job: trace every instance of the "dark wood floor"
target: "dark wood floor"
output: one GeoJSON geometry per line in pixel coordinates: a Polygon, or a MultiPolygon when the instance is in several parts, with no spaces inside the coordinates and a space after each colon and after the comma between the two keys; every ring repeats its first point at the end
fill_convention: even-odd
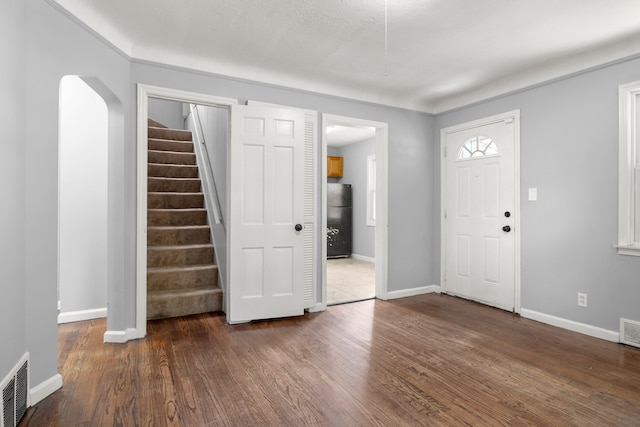
{"type": "Polygon", "coordinates": [[[278,426],[435,425],[640,426],[640,350],[562,330],[460,299],[432,294],[390,301],[373,300],[331,307],[325,312],[292,319],[228,326],[223,315],[213,314],[148,322],[148,338],[123,344],[102,344],[105,321],[89,321],[59,326],[59,369],[64,381],[64,387],[29,410],[21,425],[38,426],[138,426],[210,426],[278,426]]]}

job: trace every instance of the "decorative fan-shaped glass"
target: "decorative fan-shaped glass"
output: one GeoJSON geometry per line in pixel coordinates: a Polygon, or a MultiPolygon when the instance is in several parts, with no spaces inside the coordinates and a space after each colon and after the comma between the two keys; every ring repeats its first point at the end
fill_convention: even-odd
{"type": "Polygon", "coordinates": [[[474,158],[499,155],[498,147],[489,137],[478,135],[470,138],[463,144],[458,153],[458,160],[465,160],[474,158]]]}

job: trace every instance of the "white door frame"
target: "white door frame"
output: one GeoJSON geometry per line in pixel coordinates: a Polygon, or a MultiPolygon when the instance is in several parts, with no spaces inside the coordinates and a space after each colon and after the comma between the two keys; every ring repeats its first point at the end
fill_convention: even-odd
{"type": "MultiPolygon", "coordinates": [[[[148,157],[148,131],[147,127],[148,109],[148,98],[154,98],[210,106],[231,108],[229,107],[239,102],[234,99],[226,98],[173,89],[141,84],[137,84],[137,198],[136,255],[136,330],[127,334],[127,339],[146,337],[147,307],[147,179],[148,157]]],[[[225,212],[226,218],[229,212],[225,212]]]]}
{"type": "Polygon", "coordinates": [[[375,296],[380,299],[387,300],[388,264],[388,123],[327,114],[322,114],[321,126],[322,132],[322,222],[322,239],[321,243],[322,251],[322,307],[327,308],[327,280],[326,276],[327,264],[327,238],[326,234],[327,224],[327,135],[326,128],[331,125],[356,127],[367,126],[375,128],[376,182],[376,208],[375,245],[375,296]]]}
{"type": "Polygon", "coordinates": [[[449,127],[441,129],[440,135],[441,205],[440,223],[441,241],[440,285],[443,292],[447,291],[445,278],[446,264],[446,227],[445,218],[447,195],[447,173],[445,152],[447,139],[447,135],[456,132],[508,120],[514,120],[514,176],[515,205],[514,222],[515,245],[514,262],[514,312],[521,313],[521,235],[520,231],[521,217],[520,184],[520,110],[513,110],[508,112],[449,127]]]}

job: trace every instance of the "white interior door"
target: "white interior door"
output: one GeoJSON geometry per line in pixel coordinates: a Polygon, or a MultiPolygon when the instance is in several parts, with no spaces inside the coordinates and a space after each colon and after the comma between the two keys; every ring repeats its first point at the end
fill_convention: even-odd
{"type": "Polygon", "coordinates": [[[228,246],[229,250],[229,303],[227,313],[229,323],[245,322],[252,320],[299,315],[303,314],[303,223],[304,115],[296,111],[253,106],[233,105],[231,112],[231,136],[230,157],[228,246]]]}
{"type": "Polygon", "coordinates": [[[445,289],[447,293],[457,295],[511,311],[515,308],[515,224],[516,212],[515,123],[513,117],[503,120],[446,134],[445,164],[446,168],[445,231],[445,289]]]}

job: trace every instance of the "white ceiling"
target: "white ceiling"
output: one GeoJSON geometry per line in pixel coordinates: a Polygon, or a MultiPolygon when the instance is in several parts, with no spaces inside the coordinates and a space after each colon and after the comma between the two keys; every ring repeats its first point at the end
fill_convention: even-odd
{"type": "Polygon", "coordinates": [[[385,56],[385,0],[55,0],[63,7],[131,57],[196,69],[213,73],[433,113],[441,112],[640,53],[640,0],[388,0],[387,52],[385,56]]]}

